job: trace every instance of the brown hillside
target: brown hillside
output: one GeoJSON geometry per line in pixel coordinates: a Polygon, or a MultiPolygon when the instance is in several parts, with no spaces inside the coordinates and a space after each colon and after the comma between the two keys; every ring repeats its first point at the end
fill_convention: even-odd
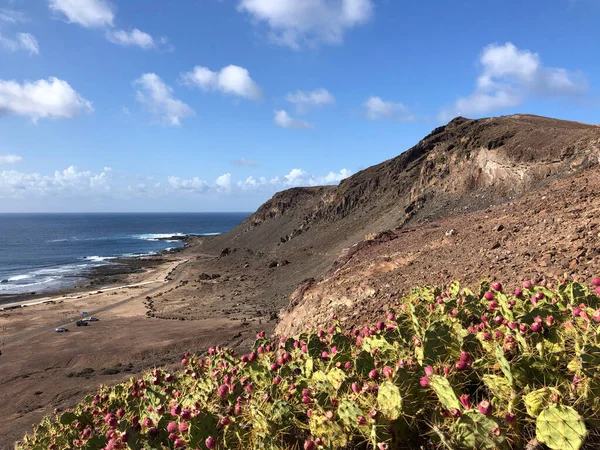
{"type": "Polygon", "coordinates": [[[515,289],[524,280],[540,277],[561,276],[565,273],[587,278],[600,274],[600,167],[594,167],[570,179],[554,181],[548,188],[531,193],[516,201],[469,214],[442,218],[426,223],[389,232],[376,239],[360,243],[345,251],[321,281],[300,286],[292,296],[292,302],[278,324],[277,333],[285,335],[292,335],[307,328],[315,328],[329,322],[332,314],[337,314],[343,322],[359,325],[382,316],[388,306],[413,287],[423,285],[447,285],[455,279],[474,289],[483,279],[503,281],[506,288],[515,289]]]}
{"type": "Polygon", "coordinates": [[[600,127],[527,115],[515,115],[497,118],[474,120],[458,118],[435,130],[416,145],[399,156],[353,175],[335,187],[296,188],[278,193],[232,232],[215,238],[205,238],[193,251],[204,255],[187,269],[193,277],[206,273],[222,275],[218,278],[177,287],[177,299],[181,294],[187,301],[176,301],[166,293],[154,300],[152,313],[157,317],[201,319],[224,313],[233,320],[260,318],[274,325],[278,310],[288,305],[290,294],[306,279],[319,279],[332,270],[332,265],[344,251],[371,234],[385,230],[411,226],[437,218],[468,213],[511,201],[546,186],[554,180],[569,177],[598,163],[600,152],[600,127]]]}

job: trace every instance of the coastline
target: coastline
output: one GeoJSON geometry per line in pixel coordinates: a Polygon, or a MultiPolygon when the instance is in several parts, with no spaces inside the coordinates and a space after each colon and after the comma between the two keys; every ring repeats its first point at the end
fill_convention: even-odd
{"type": "Polygon", "coordinates": [[[219,253],[204,247],[212,237],[194,237],[186,239],[184,247],[157,256],[126,259],[129,268],[117,274],[101,272],[72,289],[50,295],[17,298],[15,308],[0,310],[0,422],[0,450],[13,448],[15,442],[43,417],[73,406],[88,393],[95,392],[100,384],[115,384],[154,367],[164,367],[174,371],[185,351],[205,352],[209,346],[224,345],[239,349],[249,345],[258,331],[273,329],[274,325],[265,312],[253,314],[238,312],[235,305],[241,300],[236,293],[238,287],[228,287],[228,299],[216,298],[201,290],[234,283],[234,277],[215,267],[224,264],[234,270],[229,261],[222,259],[219,253]],[[82,317],[84,311],[100,320],[83,327],[76,327],[75,322],[82,317]],[[172,316],[171,310],[186,311],[190,301],[196,302],[198,314],[172,316]],[[217,270],[223,277],[206,281],[205,273],[215,274],[217,270]],[[199,297],[191,299],[188,288],[199,289],[199,297]],[[56,327],[67,327],[68,333],[55,333],[56,327]]]}
{"type": "Polygon", "coordinates": [[[23,305],[34,304],[71,298],[75,296],[88,294],[95,291],[111,289],[119,285],[143,282],[144,275],[149,271],[169,262],[169,256],[176,256],[190,246],[193,235],[176,235],[157,239],[171,242],[175,241],[184,243],[182,247],[166,249],[151,255],[143,255],[132,257],[116,257],[111,259],[109,263],[91,267],[88,273],[75,274],[68,277],[81,280],[70,286],[53,290],[49,290],[38,293],[26,293],[0,294],[0,311],[7,310],[23,305]]]}

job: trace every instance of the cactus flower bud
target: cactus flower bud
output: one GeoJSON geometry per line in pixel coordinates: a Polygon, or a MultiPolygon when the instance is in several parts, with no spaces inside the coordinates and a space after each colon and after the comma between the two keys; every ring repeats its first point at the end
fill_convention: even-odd
{"type": "Polygon", "coordinates": [[[461,403],[465,409],[470,409],[471,405],[470,398],[468,394],[464,394],[460,396],[460,401],[461,403]]]}
{"type": "Polygon", "coordinates": [[[316,445],[315,442],[309,439],[305,441],[304,446],[304,450],[314,450],[316,449],[316,445]]]}
{"type": "Polygon", "coordinates": [[[479,412],[484,415],[487,416],[491,414],[492,410],[492,405],[486,400],[484,400],[479,403],[478,408],[479,412]]]}

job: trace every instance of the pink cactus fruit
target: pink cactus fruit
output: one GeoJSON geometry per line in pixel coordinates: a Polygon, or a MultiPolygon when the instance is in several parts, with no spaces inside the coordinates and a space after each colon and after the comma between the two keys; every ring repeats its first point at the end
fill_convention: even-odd
{"type": "Polygon", "coordinates": [[[486,416],[490,415],[492,411],[492,406],[490,402],[486,400],[482,400],[478,405],[478,409],[480,413],[486,416]]]}

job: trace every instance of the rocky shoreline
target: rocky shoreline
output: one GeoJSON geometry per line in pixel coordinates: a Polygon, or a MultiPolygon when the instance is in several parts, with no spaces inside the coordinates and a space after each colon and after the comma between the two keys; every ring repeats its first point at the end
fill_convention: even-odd
{"type": "Polygon", "coordinates": [[[175,255],[190,246],[193,236],[186,235],[184,236],[174,236],[156,239],[163,241],[176,241],[184,243],[183,247],[168,249],[154,255],[148,255],[114,259],[108,264],[95,266],[85,273],[70,275],[64,277],[79,279],[80,281],[69,287],[61,289],[38,292],[11,294],[0,294],[0,308],[3,304],[36,300],[50,296],[66,296],[101,288],[106,288],[125,283],[129,277],[141,274],[169,261],[169,255],[175,255]]]}

